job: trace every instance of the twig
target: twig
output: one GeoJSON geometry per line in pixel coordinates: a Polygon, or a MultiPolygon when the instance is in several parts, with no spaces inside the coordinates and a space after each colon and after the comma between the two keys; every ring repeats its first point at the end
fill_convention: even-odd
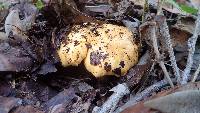
{"type": "MultiPolygon", "coordinates": [[[[159,29],[161,34],[164,39],[163,41],[166,41],[163,43],[167,43],[166,44],[168,51],[170,59],[174,73],[177,79],[177,83],[180,83],[181,79],[179,69],[177,65],[175,57],[174,52],[172,45],[171,37],[169,31],[168,24],[167,26],[166,18],[162,19],[164,20],[159,19],[162,20],[157,22],[159,22],[158,26],[159,24],[159,29]]],[[[163,2],[165,1],[161,1],[158,5],[157,15],[165,16],[164,15],[162,10],[163,2]]]]}
{"type": "Polygon", "coordinates": [[[170,59],[174,73],[177,79],[177,83],[180,83],[180,74],[179,69],[177,65],[175,57],[174,52],[172,45],[172,42],[170,37],[171,37],[169,33],[169,29],[167,23],[165,18],[162,24],[158,24],[161,26],[159,26],[160,30],[160,32],[162,36],[163,37],[167,47],[166,47],[168,50],[168,54],[169,52],[170,59]]]}
{"type": "Polygon", "coordinates": [[[159,64],[163,71],[165,76],[167,79],[171,87],[175,87],[174,86],[168,73],[163,61],[161,60],[160,55],[161,57],[159,50],[158,49],[157,40],[156,29],[156,25],[152,25],[154,26],[149,30],[151,30],[150,33],[150,39],[152,40],[153,44],[154,51],[156,55],[156,59],[157,59],[159,64]]]}
{"type": "Polygon", "coordinates": [[[113,113],[113,112],[115,109],[117,105],[117,104],[121,98],[125,95],[126,95],[130,93],[128,86],[127,87],[126,83],[122,83],[124,84],[120,84],[115,87],[111,89],[111,91],[115,91],[114,92],[102,106],[103,107],[94,107],[93,112],[94,113],[113,113]]]}
{"type": "Polygon", "coordinates": [[[193,64],[193,56],[195,51],[195,47],[199,32],[200,32],[200,11],[199,9],[198,16],[196,22],[196,24],[193,35],[188,41],[188,46],[189,50],[187,51],[189,51],[187,61],[186,68],[184,70],[183,74],[183,78],[181,82],[181,84],[186,84],[191,75],[190,74],[191,68],[193,64]]]}
{"type": "MultiPolygon", "coordinates": [[[[125,109],[130,106],[132,106],[136,104],[140,101],[143,100],[148,97],[152,95],[152,93],[153,93],[160,90],[162,88],[168,85],[169,84],[166,80],[162,80],[150,86],[143,91],[139,93],[138,93],[129,101],[124,105],[116,110],[114,113],[119,113],[125,109]]],[[[174,79],[173,81],[175,82],[174,79]]]]}
{"type": "Polygon", "coordinates": [[[192,81],[193,82],[195,82],[197,78],[200,71],[200,63],[197,69],[194,74],[192,81]]]}

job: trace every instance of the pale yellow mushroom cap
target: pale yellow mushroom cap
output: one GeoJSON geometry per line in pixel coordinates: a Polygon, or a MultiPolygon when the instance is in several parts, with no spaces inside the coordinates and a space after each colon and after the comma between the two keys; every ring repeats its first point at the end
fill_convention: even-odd
{"type": "Polygon", "coordinates": [[[109,24],[104,24],[102,25],[90,25],[86,27],[84,27],[75,32],[73,30],[67,37],[72,41],[67,41],[71,43],[62,43],[60,49],[58,50],[58,54],[60,57],[63,66],[67,66],[71,65],[75,66],[81,63],[82,60],[84,60],[84,64],[87,70],[92,73],[95,77],[100,77],[106,75],[125,75],[129,69],[137,63],[138,59],[138,47],[134,40],[133,35],[134,34],[125,27],[109,24]],[[73,44],[76,39],[80,44],[76,46],[73,44]],[[65,51],[67,50],[68,52],[65,51]]]}
{"type": "Polygon", "coordinates": [[[88,53],[84,63],[87,70],[92,73],[95,77],[100,77],[106,75],[125,75],[129,69],[137,63],[138,59],[138,47],[133,40],[133,34],[127,28],[119,26],[108,24],[104,24],[102,28],[101,27],[96,29],[96,30],[100,35],[95,37],[98,39],[95,43],[91,43],[92,47],[88,50],[88,53]]]}
{"type": "Polygon", "coordinates": [[[66,37],[64,41],[62,41],[61,45],[58,51],[57,52],[59,56],[61,62],[64,67],[70,66],[78,66],[82,61],[86,57],[88,49],[87,48],[87,42],[86,37],[91,37],[90,32],[88,29],[84,28],[80,29],[80,26],[75,26],[74,28],[73,26],[73,31],[70,32],[66,37]]]}

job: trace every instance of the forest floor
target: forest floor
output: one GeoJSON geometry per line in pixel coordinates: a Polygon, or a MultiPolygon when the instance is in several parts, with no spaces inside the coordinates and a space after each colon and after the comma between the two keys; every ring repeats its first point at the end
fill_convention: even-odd
{"type": "Polygon", "coordinates": [[[0,95],[0,113],[121,113],[151,113],[155,112],[162,113],[200,113],[200,79],[199,75],[200,69],[200,41],[198,38],[200,31],[200,4],[199,0],[0,0],[0,95]],[[115,64],[120,61],[120,67],[116,69],[115,64]]]}

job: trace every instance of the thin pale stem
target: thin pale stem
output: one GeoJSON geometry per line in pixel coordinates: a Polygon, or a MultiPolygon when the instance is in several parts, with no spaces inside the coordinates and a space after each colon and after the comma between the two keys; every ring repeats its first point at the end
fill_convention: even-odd
{"type": "Polygon", "coordinates": [[[161,57],[159,50],[158,51],[157,39],[156,30],[156,26],[153,26],[151,29],[151,37],[150,37],[153,43],[153,45],[154,51],[156,55],[156,59],[158,60],[159,64],[163,71],[165,76],[167,79],[171,87],[174,87],[173,82],[172,82],[170,77],[165,66],[163,61],[161,61],[160,55],[161,57]]]}
{"type": "Polygon", "coordinates": [[[197,69],[194,74],[192,81],[193,82],[195,82],[199,74],[200,70],[200,63],[197,69]]]}
{"type": "Polygon", "coordinates": [[[190,77],[191,77],[190,73],[193,63],[193,57],[195,50],[195,46],[197,41],[198,35],[200,32],[200,11],[199,9],[198,16],[196,22],[196,24],[193,35],[188,41],[188,50],[189,48],[188,52],[189,50],[187,61],[186,68],[184,70],[183,74],[183,78],[181,82],[181,84],[186,84],[190,77]]]}

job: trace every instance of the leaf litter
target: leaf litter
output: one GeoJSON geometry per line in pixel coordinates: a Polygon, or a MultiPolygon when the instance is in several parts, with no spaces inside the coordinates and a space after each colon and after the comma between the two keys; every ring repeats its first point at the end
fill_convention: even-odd
{"type": "MultiPolygon", "coordinates": [[[[185,112],[198,111],[199,82],[191,83],[181,86],[177,80],[177,74],[173,72],[178,70],[182,79],[182,72],[186,67],[186,62],[188,54],[188,41],[193,34],[197,17],[194,13],[188,14],[188,10],[194,9],[180,9],[179,6],[184,5],[196,8],[199,1],[192,0],[189,2],[185,0],[178,0],[175,2],[169,2],[165,3],[149,0],[148,3],[144,0],[143,1],[133,0],[80,0],[76,1],[72,0],[15,0],[2,0],[0,3],[0,57],[0,93],[1,99],[0,106],[3,113],[30,113],[34,112],[39,113],[73,113],[86,112],[109,113],[122,111],[128,113],[151,112],[157,110],[161,112],[185,112]],[[60,46],[63,39],[63,34],[69,34],[75,24],[84,27],[92,23],[101,25],[106,24],[112,24],[125,27],[133,33],[134,40],[139,48],[139,62],[129,70],[125,76],[108,76],[96,78],[89,72],[85,69],[83,61],[78,67],[70,66],[65,68],[61,65],[60,60],[56,52],[60,46]],[[174,68],[174,63],[171,58],[174,56],[178,68],[174,68]],[[168,82],[175,84],[175,88],[170,88],[168,82]],[[156,16],[158,12],[163,12],[164,16],[156,16]],[[121,88],[125,88],[127,92],[120,92],[121,88]],[[166,26],[170,29],[163,32],[166,26]],[[165,80],[166,75],[169,76],[168,81],[165,80]],[[166,34],[170,40],[166,41],[166,34]],[[149,97],[153,95],[153,99],[149,99],[149,97]],[[168,47],[172,47],[171,52],[168,47]],[[123,110],[127,107],[133,105],[127,109],[123,110]],[[157,36],[156,42],[155,37],[150,36],[157,36]],[[166,21],[167,24],[163,25],[166,21]],[[157,54],[155,50],[158,50],[157,54]],[[129,106],[123,107],[125,105],[129,106]]],[[[198,69],[199,63],[199,45],[197,42],[196,50],[194,54],[191,75],[198,69]]],[[[86,46],[93,48],[92,44],[86,46]]],[[[92,32],[97,32],[96,27],[92,32]]],[[[124,63],[119,63],[123,67],[124,63]]],[[[197,76],[197,82],[200,77],[197,76]]]]}

